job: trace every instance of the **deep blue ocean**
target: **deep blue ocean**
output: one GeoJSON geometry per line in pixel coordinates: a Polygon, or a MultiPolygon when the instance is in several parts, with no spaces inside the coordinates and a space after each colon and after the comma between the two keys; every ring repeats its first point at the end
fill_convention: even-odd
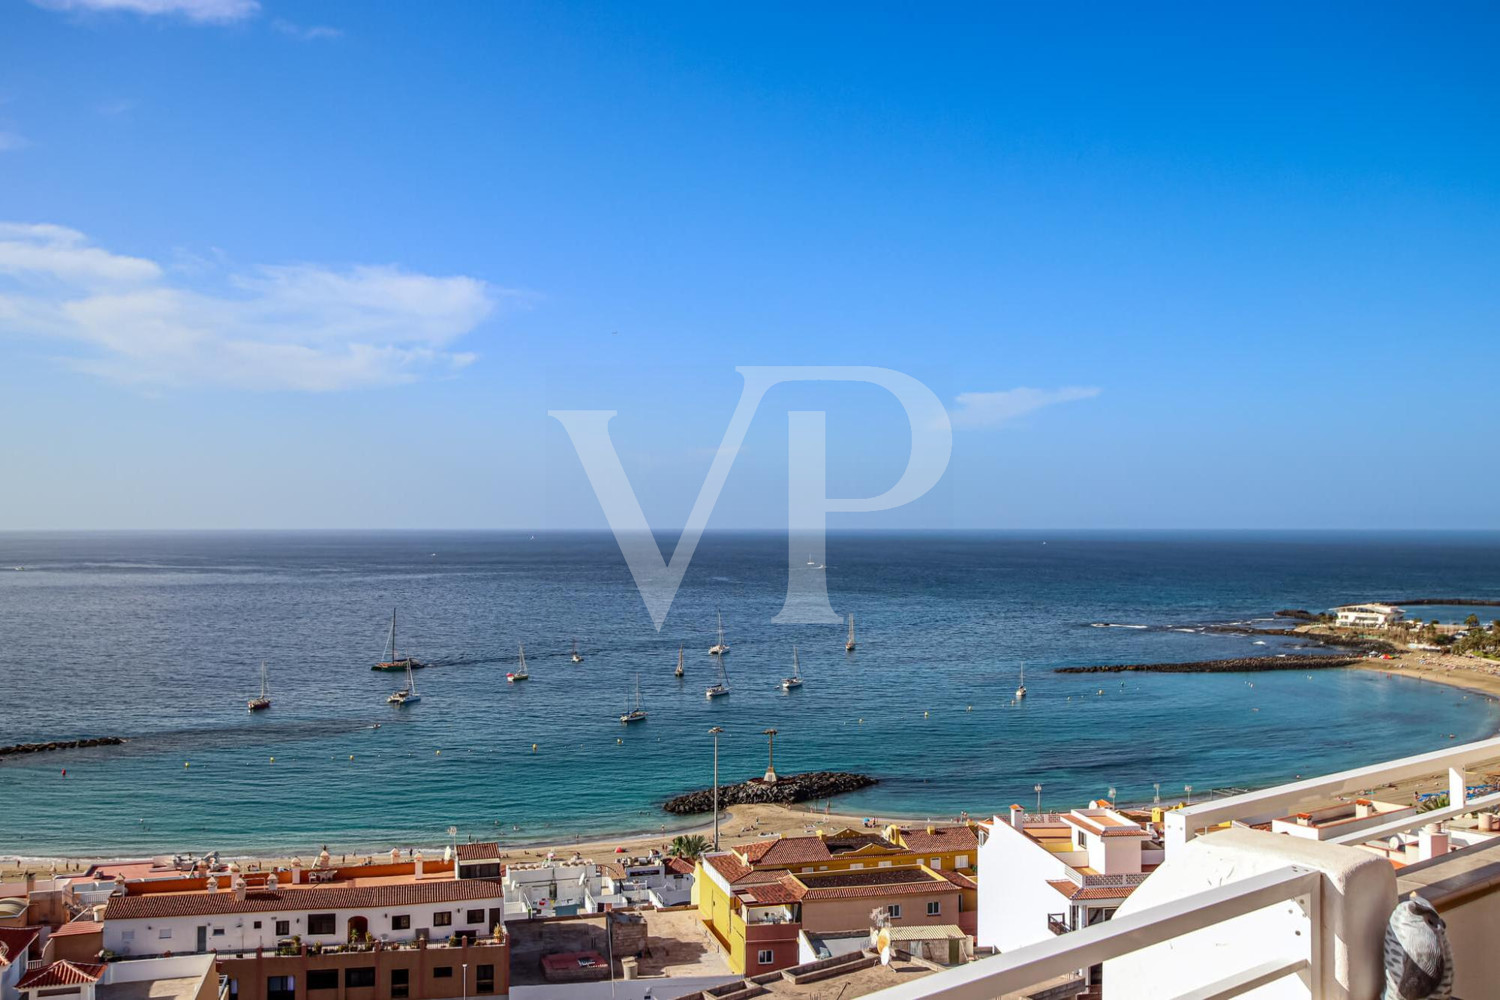
{"type": "Polygon", "coordinates": [[[1110,533],[832,534],[825,573],[835,611],[857,615],[859,649],[846,655],[843,626],[775,626],[786,588],[786,539],[776,534],[708,534],[701,544],[661,632],[656,632],[608,533],[0,533],[0,744],[100,735],[127,736],[125,746],[0,759],[0,854],[123,854],[193,850],[358,851],[443,842],[450,823],[464,836],[529,841],[684,825],[659,811],[662,799],[710,782],[709,726],[723,725],[722,778],[737,781],[765,768],[765,727],[775,727],[778,770],[852,769],[880,776],[881,785],[835,803],[835,808],[917,816],[991,812],[1016,801],[1071,806],[1115,787],[1121,801],[1180,798],[1181,790],[1260,785],[1490,736],[1500,723],[1497,703],[1459,690],[1357,670],[1211,675],[1058,675],[1054,666],[1218,658],[1291,652],[1292,640],[1192,632],[1203,623],[1266,621],[1278,607],[1318,609],[1372,597],[1500,597],[1500,534],[1110,533]],[[384,701],[399,679],[368,669],[382,654],[392,606],[401,609],[401,648],[435,664],[417,675],[422,704],[395,710],[384,701]],[[716,609],[725,616],[731,696],[707,702],[716,609]],[[263,659],[269,663],[273,708],[253,717],[245,712],[263,659]],[[650,720],[627,728],[617,718],[638,673],[650,720]],[[777,689],[797,644],[806,686],[788,696],[777,689]],[[507,686],[518,643],[525,642],[532,681],[507,686]],[[1030,697],[1010,704],[1022,662],[1030,697]],[[686,647],[686,680],[673,679],[679,643],[686,647]],[[574,638],[587,659],[568,660],[574,638]]]}

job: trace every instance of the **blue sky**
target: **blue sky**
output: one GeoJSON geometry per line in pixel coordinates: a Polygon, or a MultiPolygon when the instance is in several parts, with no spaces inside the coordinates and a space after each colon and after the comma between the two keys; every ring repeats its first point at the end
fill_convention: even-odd
{"type": "MultiPolygon", "coordinates": [[[[738,364],[858,364],[894,367],[926,382],[957,416],[952,464],[936,490],[900,511],[834,518],[834,527],[1333,527],[1500,528],[1494,335],[1500,314],[1500,14],[1481,5],[1268,7],[1065,5],[906,6],[295,3],[280,0],[0,0],[0,468],[0,527],[603,527],[603,517],[551,408],[615,408],[614,439],[653,524],[681,525],[739,394],[738,364]]],[[[832,490],[879,493],[900,473],[908,440],[900,411],[874,388],[809,386],[775,390],[756,419],[709,528],[784,525],[787,408],[827,409],[832,490]]]]}

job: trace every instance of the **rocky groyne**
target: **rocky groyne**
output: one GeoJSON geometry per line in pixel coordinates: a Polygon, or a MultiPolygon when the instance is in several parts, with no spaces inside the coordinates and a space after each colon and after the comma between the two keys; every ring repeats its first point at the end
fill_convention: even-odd
{"type": "Polygon", "coordinates": [[[1268,656],[1174,663],[1136,664],[1081,666],[1057,668],[1054,672],[1074,674],[1136,672],[1195,673],[1250,672],[1320,669],[1345,667],[1360,661],[1355,658],[1320,656],[1268,656]]]}
{"type": "Polygon", "coordinates": [[[34,753],[66,749],[121,745],[126,741],[118,737],[98,737],[73,740],[53,741],[38,743],[29,743],[0,746],[0,756],[34,753]]]}
{"type": "MultiPolygon", "coordinates": [[[[768,783],[759,778],[737,784],[720,786],[718,792],[720,806],[751,804],[789,804],[841,795],[877,784],[879,779],[866,775],[847,772],[811,772],[779,777],[775,783],[768,783]]],[[[713,788],[678,795],[664,803],[663,808],[670,813],[681,815],[712,812],[713,806],[713,788]]]]}

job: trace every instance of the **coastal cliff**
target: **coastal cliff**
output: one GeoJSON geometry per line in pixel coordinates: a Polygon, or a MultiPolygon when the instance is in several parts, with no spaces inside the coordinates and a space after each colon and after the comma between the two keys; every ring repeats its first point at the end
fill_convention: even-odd
{"type": "MultiPolygon", "coordinates": [[[[773,785],[758,779],[719,787],[719,806],[747,804],[788,804],[840,795],[877,784],[879,779],[866,775],[847,772],[810,772],[780,777],[773,785]]],[[[712,812],[713,806],[713,789],[709,788],[680,795],[668,800],[663,806],[666,812],[681,815],[712,812]]]]}

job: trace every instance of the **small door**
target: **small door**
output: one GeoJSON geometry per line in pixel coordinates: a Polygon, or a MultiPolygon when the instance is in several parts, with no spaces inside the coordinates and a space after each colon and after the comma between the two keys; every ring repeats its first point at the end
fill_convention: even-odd
{"type": "Polygon", "coordinates": [[[196,942],[197,944],[196,951],[201,953],[207,951],[208,947],[207,942],[209,928],[205,925],[201,925],[197,927],[196,942]]]}
{"type": "Polygon", "coordinates": [[[501,908],[493,907],[488,910],[488,925],[485,931],[492,931],[497,926],[503,926],[503,912],[501,908]]]}

